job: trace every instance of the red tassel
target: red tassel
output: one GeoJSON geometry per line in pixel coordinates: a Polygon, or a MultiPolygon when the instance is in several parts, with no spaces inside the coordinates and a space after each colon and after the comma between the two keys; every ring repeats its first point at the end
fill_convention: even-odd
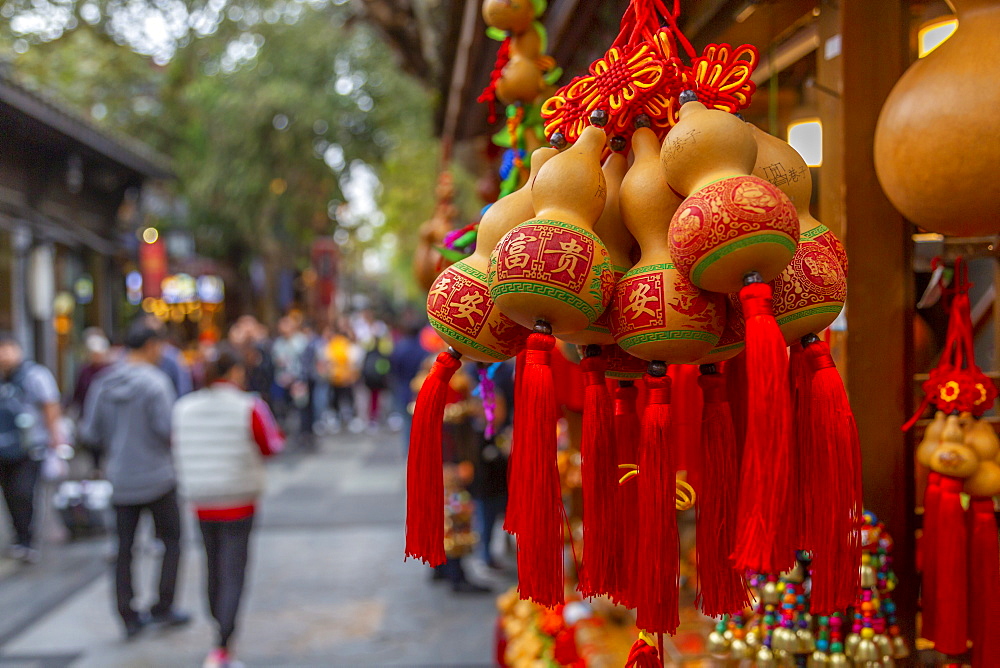
{"type": "MultiPolygon", "coordinates": [[[[782,530],[788,510],[796,500],[791,497],[793,439],[786,345],[773,315],[771,286],[761,282],[750,282],[739,292],[746,323],[746,347],[747,391],[746,397],[747,425],[740,483],[740,518],[737,544],[733,556],[735,566],[742,570],[770,573],[779,573],[791,567],[795,561],[794,531],[782,530]]],[[[758,275],[749,275],[747,280],[760,279],[758,275]]]]}
{"type": "Polygon", "coordinates": [[[747,422],[746,403],[747,384],[746,369],[746,355],[741,353],[735,357],[722,363],[721,371],[727,381],[727,391],[730,408],[733,418],[733,423],[738,450],[742,456],[742,453],[746,439],[746,426],[747,422]]]}
{"type": "Polygon", "coordinates": [[[921,600],[921,637],[932,640],[935,635],[936,619],[934,599],[937,587],[937,553],[938,543],[936,531],[939,514],[941,494],[941,474],[931,471],[928,476],[928,483],[925,493],[923,523],[923,530],[920,542],[921,563],[922,569],[921,600]]]}
{"type": "Polygon", "coordinates": [[[970,588],[969,605],[970,632],[973,643],[972,668],[986,668],[995,664],[1000,657],[1000,636],[996,627],[1000,620],[1000,543],[992,498],[973,497],[969,507],[970,538],[969,567],[970,588]]]}
{"type": "Polygon", "coordinates": [[[676,516],[676,468],[674,460],[675,443],[671,442],[670,419],[670,379],[665,374],[665,364],[652,362],[645,378],[649,393],[649,401],[643,414],[638,477],[639,570],[643,583],[637,609],[637,626],[653,633],[675,633],[679,622],[678,594],[679,546],[676,516]]]}
{"type": "Polygon", "coordinates": [[[804,524],[804,547],[814,553],[812,565],[813,577],[811,608],[814,614],[827,615],[844,609],[857,600],[862,547],[860,530],[863,522],[860,444],[856,425],[842,380],[832,358],[828,345],[812,334],[801,341],[810,376],[807,382],[809,406],[804,447],[801,451],[807,474],[800,482],[807,493],[800,495],[807,511],[804,524]]]}
{"type": "Polygon", "coordinates": [[[968,627],[967,621],[968,563],[968,540],[966,523],[960,497],[963,481],[949,476],[941,476],[940,483],[941,488],[937,522],[934,531],[937,543],[936,560],[936,588],[933,601],[935,608],[935,633],[932,639],[936,650],[945,654],[962,654],[967,650],[968,627]]]}
{"type": "Polygon", "coordinates": [[[581,454],[581,468],[583,511],[583,571],[580,582],[580,592],[585,596],[608,594],[614,589],[612,563],[617,555],[614,530],[615,516],[612,501],[617,492],[618,471],[614,448],[614,426],[611,401],[605,382],[605,363],[598,346],[588,346],[587,353],[581,364],[586,383],[582,421],[581,454]]]}
{"type": "Polygon", "coordinates": [[[518,445],[517,470],[510,474],[519,476],[518,486],[525,494],[520,502],[518,528],[518,555],[519,591],[522,598],[532,600],[547,608],[564,602],[563,541],[562,503],[557,466],[556,420],[555,395],[550,364],[554,341],[552,334],[536,332],[529,335],[522,387],[514,420],[515,440],[518,445]]]}
{"type": "Polygon", "coordinates": [[[803,495],[804,480],[815,480],[817,460],[810,456],[812,449],[810,438],[810,411],[809,387],[812,375],[801,344],[797,342],[789,348],[789,383],[794,422],[793,470],[799,473],[793,480],[795,487],[792,498],[801,499],[803,503],[795,503],[789,509],[787,526],[794,539],[794,543],[798,549],[807,549],[806,529],[807,501],[803,495]]]}
{"type": "MultiPolygon", "coordinates": [[[[633,480],[620,485],[611,498],[613,500],[615,556],[611,597],[615,602],[629,608],[635,608],[642,585],[638,564],[638,525],[636,518],[638,503],[638,484],[633,480]]],[[[638,464],[639,458],[638,447],[640,428],[636,405],[638,390],[632,381],[620,381],[616,390],[614,406],[615,464],[638,464]]]]}
{"type": "Polygon", "coordinates": [[[677,447],[676,465],[678,471],[686,471],[686,482],[695,489],[699,489],[701,484],[701,468],[702,456],[700,444],[702,421],[702,394],[698,387],[699,377],[697,366],[688,364],[676,364],[668,366],[668,374],[671,378],[672,390],[672,429],[677,447]]]}
{"type": "Polygon", "coordinates": [[[696,538],[698,585],[697,603],[705,614],[712,617],[741,612],[750,604],[750,592],[743,574],[734,568],[728,558],[734,548],[737,530],[738,492],[732,481],[737,478],[739,470],[739,458],[726,391],[726,378],[717,372],[714,365],[704,365],[698,382],[702,389],[704,404],[701,426],[701,443],[704,464],[701,487],[696,487],[697,495],[696,507],[697,517],[696,538]]]}
{"type": "Polygon", "coordinates": [[[631,648],[624,668],[661,668],[663,664],[655,647],[647,643],[643,638],[638,638],[631,648]]]}
{"type": "Polygon", "coordinates": [[[407,506],[405,555],[423,561],[432,567],[445,563],[444,536],[444,501],[442,435],[443,416],[450,380],[461,365],[458,353],[453,350],[439,354],[418,393],[412,423],[407,465],[407,506]]]}
{"type": "Polygon", "coordinates": [[[508,502],[504,520],[504,530],[516,536],[519,532],[521,513],[521,502],[524,496],[524,490],[523,486],[526,480],[526,476],[520,473],[520,463],[518,459],[521,449],[518,439],[519,435],[517,413],[517,407],[522,404],[521,397],[523,393],[526,351],[522,350],[516,357],[515,370],[515,391],[513,425],[513,432],[511,442],[511,450],[508,465],[508,502]]]}

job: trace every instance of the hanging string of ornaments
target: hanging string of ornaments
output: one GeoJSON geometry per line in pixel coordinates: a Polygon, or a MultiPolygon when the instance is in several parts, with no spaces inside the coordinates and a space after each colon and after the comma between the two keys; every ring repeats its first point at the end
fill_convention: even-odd
{"type": "MultiPolygon", "coordinates": [[[[678,27],[678,1],[669,8],[660,0],[631,0],[616,40],[590,68],[551,95],[540,108],[551,147],[534,150],[526,184],[489,208],[481,220],[474,253],[441,272],[428,294],[427,315],[450,349],[439,356],[417,399],[408,461],[406,555],[434,565],[444,562],[441,474],[441,420],[447,384],[464,359],[492,363],[519,355],[506,529],[518,537],[519,596],[547,607],[564,603],[564,511],[557,468],[555,384],[550,359],[557,339],[580,347],[585,384],[581,451],[583,542],[578,585],[583,596],[604,595],[637,611],[637,625],[650,634],[675,633],[678,625],[679,547],[676,511],[693,500],[697,513],[698,603],[708,615],[741,614],[751,601],[746,573],[778,574],[796,565],[797,550],[811,552],[812,613],[832,615],[858,599],[862,523],[860,457],[856,426],[828,347],[817,335],[839,315],[846,293],[847,260],[840,242],[808,212],[812,180],[796,150],[744,122],[736,113],[749,106],[758,54],[754,46],[709,45],[698,55],[678,27]],[[689,392],[699,393],[705,405],[701,428],[684,429],[679,407],[689,392]],[[701,452],[700,474],[689,485],[678,479],[682,452],[701,452]],[[668,373],[669,365],[695,365],[701,375],[668,373]],[[646,405],[637,412],[635,383],[646,386],[646,405]],[[674,401],[671,379],[691,378],[674,401]]],[[[511,58],[494,71],[495,93],[503,102],[513,99],[503,81],[530,69],[536,97],[547,65],[535,56],[514,61],[535,18],[507,16],[528,5],[502,2],[511,58]]],[[[643,640],[634,647],[633,665],[646,665],[656,648],[643,640]]],[[[486,0],[483,15],[494,22],[499,3],[486,0]]]]}

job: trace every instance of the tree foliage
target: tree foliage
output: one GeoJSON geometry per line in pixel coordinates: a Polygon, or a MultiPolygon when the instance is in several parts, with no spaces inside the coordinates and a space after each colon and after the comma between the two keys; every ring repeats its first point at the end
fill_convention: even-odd
{"type": "MultiPolygon", "coordinates": [[[[178,179],[175,190],[187,205],[184,223],[194,231],[201,251],[245,263],[251,257],[263,258],[272,280],[278,267],[302,263],[312,238],[333,234],[350,255],[376,254],[382,266],[406,273],[416,228],[431,211],[440,148],[432,132],[433,95],[424,83],[403,71],[377,30],[357,21],[347,7],[322,3],[278,3],[268,8],[211,1],[201,6],[184,5],[190,25],[181,32],[166,62],[134,42],[115,21],[123,6],[106,0],[95,12],[80,2],[68,4],[77,19],[55,37],[42,31],[20,33],[7,43],[16,71],[23,77],[53,89],[103,124],[135,135],[171,157],[178,179]],[[350,185],[373,173],[382,185],[369,196],[350,185]],[[345,190],[356,195],[348,203],[345,190]]],[[[171,3],[148,1],[161,12],[171,3]]],[[[44,2],[33,0],[26,12],[44,2]]]]}

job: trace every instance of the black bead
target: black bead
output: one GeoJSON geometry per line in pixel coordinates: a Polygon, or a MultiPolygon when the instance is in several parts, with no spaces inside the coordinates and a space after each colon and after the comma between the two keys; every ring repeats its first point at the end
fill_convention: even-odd
{"type": "Polygon", "coordinates": [[[651,120],[649,116],[645,114],[640,114],[635,118],[634,122],[635,128],[651,128],[651,120]]]}
{"type": "Polygon", "coordinates": [[[607,111],[602,109],[595,109],[590,116],[590,121],[592,125],[599,127],[603,127],[609,122],[609,115],[607,111]]]}
{"type": "Polygon", "coordinates": [[[764,283],[762,276],[756,271],[751,271],[744,275],[743,279],[743,283],[745,286],[754,283],[764,283]]]}
{"type": "Polygon", "coordinates": [[[550,143],[553,147],[561,150],[567,145],[567,141],[563,133],[559,132],[555,132],[550,138],[550,143]]]}
{"type": "Polygon", "coordinates": [[[699,370],[702,375],[712,375],[718,373],[717,366],[713,363],[708,364],[703,364],[699,366],[699,370]]]}
{"type": "Polygon", "coordinates": [[[547,322],[543,320],[536,320],[533,330],[533,332],[547,335],[551,335],[552,333],[551,325],[547,322]]]}
{"type": "Polygon", "coordinates": [[[596,357],[602,355],[602,350],[600,346],[595,344],[590,344],[585,347],[584,357],[596,357]]]}
{"type": "Polygon", "coordinates": [[[693,102],[698,101],[698,97],[694,90],[685,90],[680,94],[679,99],[681,106],[689,102],[693,102]]]}
{"type": "Polygon", "coordinates": [[[803,347],[807,347],[808,346],[819,342],[820,338],[814,333],[811,333],[801,337],[800,342],[803,347]]]}
{"type": "Polygon", "coordinates": [[[617,152],[621,152],[625,150],[627,143],[625,138],[620,136],[616,136],[611,138],[610,143],[610,147],[613,151],[617,152]]]}
{"type": "Polygon", "coordinates": [[[665,376],[667,371],[667,366],[665,362],[661,361],[650,361],[647,368],[647,374],[653,377],[657,377],[657,378],[665,376]]]}

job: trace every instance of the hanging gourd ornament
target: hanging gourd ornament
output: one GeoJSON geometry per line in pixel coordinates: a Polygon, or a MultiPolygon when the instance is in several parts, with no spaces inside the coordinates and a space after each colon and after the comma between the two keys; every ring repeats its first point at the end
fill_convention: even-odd
{"type": "Polygon", "coordinates": [[[659,159],[659,142],[652,130],[644,126],[636,129],[632,139],[635,160],[622,185],[621,210],[624,223],[640,245],[641,255],[635,267],[625,274],[616,289],[614,302],[615,318],[612,323],[616,341],[627,353],[643,359],[671,363],[691,363],[706,355],[717,343],[725,325],[724,295],[706,293],[693,285],[671,260],[667,239],[667,229],[681,199],[667,185],[659,159]]]}
{"type": "Polygon", "coordinates": [[[531,328],[539,321],[547,323],[554,335],[583,331],[600,316],[610,300],[614,287],[614,274],[607,249],[592,229],[604,210],[607,188],[600,161],[607,137],[599,127],[590,126],[576,143],[548,161],[530,182],[536,218],[523,222],[505,235],[492,253],[488,278],[491,295],[499,308],[517,323],[531,328]]]}
{"type": "Polygon", "coordinates": [[[489,26],[504,31],[508,31],[516,35],[524,32],[531,26],[536,16],[535,4],[529,0],[485,0],[482,4],[482,13],[485,23],[489,26]]]}
{"type": "MultiPolygon", "coordinates": [[[[614,273],[615,284],[619,281],[631,264],[629,256],[636,242],[622,222],[619,203],[619,198],[622,182],[628,169],[628,161],[621,152],[625,147],[625,140],[617,136],[611,140],[612,146],[619,147],[606,158],[602,168],[607,186],[607,197],[604,211],[594,227],[594,231],[607,248],[614,273]]],[[[614,344],[614,339],[609,328],[614,306],[612,301],[596,321],[582,331],[557,337],[565,341],[579,345],[598,344],[603,345],[614,344]]]]}
{"type": "MultiPolygon", "coordinates": [[[[531,202],[530,186],[526,184],[519,190],[497,201],[484,214],[479,226],[475,251],[468,257],[450,266],[437,277],[428,294],[427,310],[430,323],[444,340],[458,352],[472,360],[483,362],[503,361],[510,358],[523,348],[529,332],[501,312],[490,297],[486,282],[490,254],[503,234],[534,213],[531,202]]],[[[531,166],[532,177],[557,152],[551,148],[541,148],[532,155],[531,166]]]]}
{"type": "Polygon", "coordinates": [[[874,154],[877,176],[891,203],[908,219],[927,230],[952,235],[971,236],[996,234],[1000,229],[1000,182],[994,174],[1000,159],[1000,118],[996,111],[1000,104],[1000,62],[994,56],[1000,48],[1000,0],[952,0],[959,22],[956,32],[930,54],[914,62],[898,81],[883,106],[875,131],[874,154]]]}
{"type": "Polygon", "coordinates": [[[509,46],[509,59],[496,83],[496,94],[499,100],[505,104],[514,104],[519,102],[524,105],[528,105],[535,101],[547,86],[543,74],[554,66],[554,60],[542,53],[542,38],[536,25],[532,24],[524,32],[511,36],[509,46]]]}
{"type": "Polygon", "coordinates": [[[809,209],[812,190],[811,174],[807,165],[798,152],[787,143],[759,129],[751,124],[747,124],[755,138],[758,148],[753,174],[767,181],[785,193],[794,205],[798,216],[800,234],[799,243],[790,263],[772,283],[775,318],[787,343],[793,344],[807,334],[820,332],[830,326],[842,310],[847,291],[846,277],[847,257],[842,245],[833,233],[812,216],[809,209]]]}
{"type": "Polygon", "coordinates": [[[668,134],[661,151],[661,160],[668,184],[685,198],[671,221],[669,235],[670,253],[679,270],[701,289],[731,294],[744,286],[744,276],[755,271],[765,283],[780,275],[792,258],[799,237],[797,216],[793,205],[778,188],[751,174],[756,158],[757,146],[748,125],[732,114],[704,107],[690,90],[681,95],[683,104],[679,112],[680,121],[668,134]]]}

